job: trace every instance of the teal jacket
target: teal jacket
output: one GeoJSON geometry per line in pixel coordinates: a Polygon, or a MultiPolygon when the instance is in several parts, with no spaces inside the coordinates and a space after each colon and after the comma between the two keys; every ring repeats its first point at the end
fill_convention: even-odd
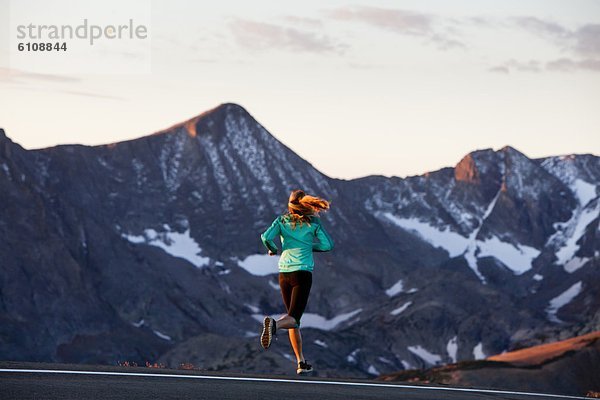
{"type": "Polygon", "coordinates": [[[286,215],[281,215],[276,218],[268,229],[261,235],[261,239],[266,248],[276,254],[278,253],[278,249],[273,239],[279,235],[281,240],[282,248],[282,252],[278,262],[279,272],[290,272],[301,270],[313,271],[314,266],[313,251],[320,252],[324,252],[332,250],[334,246],[333,240],[322,226],[319,218],[315,216],[310,216],[310,223],[296,224],[295,228],[292,227],[289,217],[286,215]],[[319,242],[314,242],[315,236],[319,242]]]}

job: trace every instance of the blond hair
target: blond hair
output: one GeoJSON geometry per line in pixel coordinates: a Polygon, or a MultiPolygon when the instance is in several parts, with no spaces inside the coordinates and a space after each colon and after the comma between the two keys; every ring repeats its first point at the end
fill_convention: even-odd
{"type": "Polygon", "coordinates": [[[300,222],[300,227],[305,222],[310,225],[310,217],[314,215],[318,215],[319,212],[328,210],[330,207],[330,202],[319,197],[308,195],[302,190],[295,190],[291,192],[288,202],[288,213],[286,214],[290,219],[292,223],[292,227],[295,228],[297,223],[300,222]]]}

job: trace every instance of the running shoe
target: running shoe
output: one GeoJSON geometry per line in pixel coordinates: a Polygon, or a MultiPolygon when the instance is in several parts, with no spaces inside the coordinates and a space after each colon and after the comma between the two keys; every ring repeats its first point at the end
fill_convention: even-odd
{"type": "Polygon", "coordinates": [[[313,371],[312,365],[308,364],[306,361],[302,361],[298,363],[297,372],[297,374],[304,374],[309,373],[313,371]]]}
{"type": "Polygon", "coordinates": [[[264,349],[268,349],[269,348],[276,333],[276,323],[274,319],[266,315],[263,322],[263,330],[261,336],[261,344],[264,349]]]}

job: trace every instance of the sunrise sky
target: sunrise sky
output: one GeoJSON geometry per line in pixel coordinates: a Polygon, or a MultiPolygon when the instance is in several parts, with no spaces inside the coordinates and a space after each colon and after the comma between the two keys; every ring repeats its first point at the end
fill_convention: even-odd
{"type": "MultiPolygon", "coordinates": [[[[151,72],[135,74],[105,74],[44,72],[43,62],[34,66],[14,68],[5,54],[0,54],[0,125],[11,139],[29,149],[68,143],[103,144],[143,136],[178,123],[227,101],[242,105],[277,138],[328,176],[347,179],[373,174],[408,176],[456,164],[462,156],[473,150],[511,145],[531,157],[576,153],[600,153],[600,0],[410,1],[229,1],[207,2],[174,0],[150,2],[151,72]]],[[[133,47],[126,52],[107,53],[105,60],[116,64],[137,57],[139,49],[133,47]]],[[[11,1],[0,0],[1,19],[7,24],[11,1]]],[[[20,0],[30,4],[32,10],[48,1],[20,0]]],[[[53,17],[44,12],[45,23],[53,17]]],[[[57,15],[65,11],[55,6],[57,15]]]]}

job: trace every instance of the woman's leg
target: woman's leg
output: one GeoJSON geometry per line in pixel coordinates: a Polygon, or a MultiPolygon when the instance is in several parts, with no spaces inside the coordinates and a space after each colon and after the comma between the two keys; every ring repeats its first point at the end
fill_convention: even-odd
{"type": "Polygon", "coordinates": [[[305,361],[302,350],[302,340],[300,330],[299,328],[295,328],[288,330],[290,342],[296,356],[298,363],[305,361]]]}
{"type": "Polygon", "coordinates": [[[308,271],[301,271],[296,271],[296,281],[291,292],[291,299],[288,311],[288,315],[294,319],[299,324],[302,316],[307,305],[312,284],[312,273],[308,271]]]}
{"type": "Polygon", "coordinates": [[[286,307],[287,315],[282,316],[276,323],[277,329],[287,329],[298,328],[300,323],[300,319],[303,314],[307,304],[312,284],[312,273],[308,271],[296,271],[288,273],[280,273],[279,280],[283,300],[286,307]]]}
{"type": "MultiPolygon", "coordinates": [[[[283,301],[286,308],[286,312],[289,314],[292,301],[293,285],[295,282],[295,277],[293,272],[291,273],[279,273],[279,283],[281,291],[283,301]]],[[[276,321],[276,329],[288,329],[296,327],[296,322],[294,318],[286,314],[276,321]]]]}
{"type": "Polygon", "coordinates": [[[289,329],[296,328],[297,326],[296,320],[291,316],[286,314],[276,321],[276,327],[278,330],[281,329],[289,329]]]}
{"type": "Polygon", "coordinates": [[[299,327],[300,319],[303,314],[307,304],[312,284],[312,273],[307,271],[298,271],[296,276],[297,280],[296,285],[292,288],[291,300],[288,314],[289,320],[293,321],[294,325],[288,332],[290,341],[298,362],[305,361],[302,349],[302,339],[299,327]]]}

